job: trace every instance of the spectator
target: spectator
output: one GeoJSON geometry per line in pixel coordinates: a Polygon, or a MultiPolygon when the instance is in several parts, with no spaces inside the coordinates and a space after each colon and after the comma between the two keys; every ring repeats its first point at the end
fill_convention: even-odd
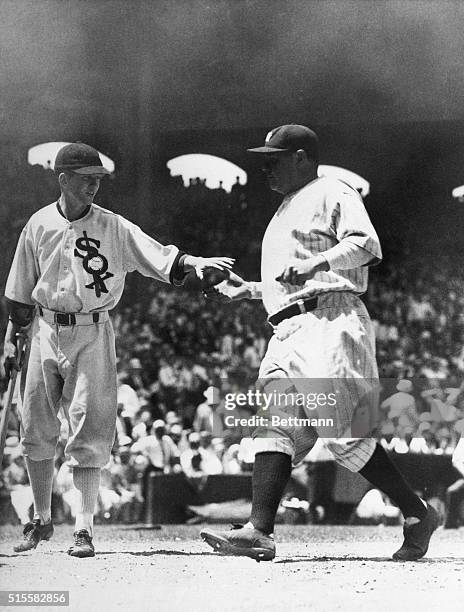
{"type": "Polygon", "coordinates": [[[387,419],[395,426],[416,428],[419,420],[416,409],[415,400],[412,394],[413,386],[410,380],[400,380],[396,386],[397,392],[385,400],[381,404],[381,409],[387,412],[387,419]]]}
{"type": "Polygon", "coordinates": [[[178,465],[179,452],[176,446],[172,440],[166,433],[166,426],[163,420],[158,420],[153,423],[151,435],[141,438],[131,446],[131,453],[140,453],[148,459],[148,463],[147,472],[170,473],[177,471],[175,466],[178,465]]]}
{"type": "Polygon", "coordinates": [[[180,453],[187,449],[188,445],[187,436],[185,431],[180,423],[175,422],[170,426],[168,430],[168,434],[178,449],[180,453]]]}
{"type": "Polygon", "coordinates": [[[218,410],[220,403],[219,394],[219,390],[217,387],[209,386],[203,394],[205,401],[198,405],[196,411],[193,424],[193,429],[198,432],[203,431],[210,431],[215,437],[219,437],[223,435],[223,426],[222,417],[218,410]]]}
{"type": "Polygon", "coordinates": [[[225,452],[223,456],[222,462],[224,474],[239,474],[241,471],[241,464],[239,460],[240,444],[232,444],[225,452]]]}
{"type": "Polygon", "coordinates": [[[121,406],[121,413],[123,417],[128,417],[133,420],[140,409],[140,401],[136,392],[130,385],[128,375],[124,372],[118,372],[118,381],[117,398],[118,406],[121,406]]]}
{"type": "Polygon", "coordinates": [[[153,422],[151,411],[145,408],[143,408],[140,415],[138,423],[133,427],[132,432],[132,438],[136,441],[147,436],[152,428],[153,422]]]}
{"type": "Polygon", "coordinates": [[[201,466],[203,472],[208,475],[213,475],[222,473],[223,470],[221,460],[217,455],[212,443],[212,436],[210,431],[202,431],[200,434],[200,446],[199,451],[202,457],[201,466]]]}
{"type": "Polygon", "coordinates": [[[180,456],[180,461],[182,469],[186,476],[190,478],[199,476],[204,474],[202,467],[202,456],[200,450],[200,434],[196,432],[191,432],[188,437],[189,448],[182,452],[180,456]]]}

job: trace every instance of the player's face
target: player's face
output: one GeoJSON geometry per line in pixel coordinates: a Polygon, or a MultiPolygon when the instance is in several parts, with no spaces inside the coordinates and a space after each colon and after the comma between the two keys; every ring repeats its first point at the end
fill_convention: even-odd
{"type": "Polygon", "coordinates": [[[72,197],[77,202],[83,205],[87,206],[92,203],[95,196],[99,189],[101,180],[104,175],[95,174],[87,175],[71,173],[67,176],[67,180],[64,188],[66,195],[72,197]]]}
{"type": "Polygon", "coordinates": [[[284,195],[294,190],[295,186],[298,182],[296,170],[295,157],[295,153],[280,153],[276,154],[265,154],[262,169],[266,175],[270,188],[284,195]]]}

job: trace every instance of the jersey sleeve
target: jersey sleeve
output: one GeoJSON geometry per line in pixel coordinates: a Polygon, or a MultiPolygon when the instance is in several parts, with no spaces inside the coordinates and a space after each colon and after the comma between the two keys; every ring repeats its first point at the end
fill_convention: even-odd
{"type": "Polygon", "coordinates": [[[166,282],[173,282],[173,274],[176,269],[180,254],[179,249],[173,245],[163,245],[142,231],[140,227],[126,220],[121,218],[121,222],[123,238],[123,267],[126,272],[137,271],[143,275],[149,277],[166,282]]]}
{"type": "Polygon", "coordinates": [[[371,257],[366,265],[373,265],[379,263],[382,258],[381,248],[379,239],[365,208],[361,198],[357,192],[347,185],[346,188],[342,187],[337,195],[332,200],[331,204],[332,208],[331,221],[331,225],[339,242],[343,241],[347,241],[360,247],[369,253],[371,257]]]}
{"type": "Polygon", "coordinates": [[[5,295],[8,299],[22,304],[33,305],[32,293],[37,283],[39,276],[39,269],[38,260],[35,251],[33,238],[30,224],[28,223],[22,231],[18,242],[13,260],[8,277],[5,290],[5,295]]]}

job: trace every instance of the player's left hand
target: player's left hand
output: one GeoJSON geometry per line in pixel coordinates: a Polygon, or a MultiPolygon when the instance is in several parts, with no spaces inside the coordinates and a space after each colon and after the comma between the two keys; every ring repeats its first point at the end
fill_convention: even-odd
{"type": "Polygon", "coordinates": [[[329,265],[326,259],[321,254],[307,259],[295,259],[289,262],[280,275],[276,279],[277,281],[294,285],[300,285],[314,277],[317,272],[329,270],[329,265]]]}

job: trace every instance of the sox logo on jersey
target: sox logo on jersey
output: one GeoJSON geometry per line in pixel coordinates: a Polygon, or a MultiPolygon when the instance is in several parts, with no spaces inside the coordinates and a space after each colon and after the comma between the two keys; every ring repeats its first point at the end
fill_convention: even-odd
{"type": "Polygon", "coordinates": [[[74,251],[74,255],[82,259],[82,264],[87,273],[93,276],[93,282],[84,286],[89,289],[94,289],[97,297],[100,297],[101,293],[109,293],[104,281],[114,276],[108,269],[108,259],[98,251],[100,244],[99,240],[89,237],[84,229],[83,237],[77,238],[76,243],[77,248],[74,251]],[[80,251],[88,253],[84,256],[80,251]]]}

